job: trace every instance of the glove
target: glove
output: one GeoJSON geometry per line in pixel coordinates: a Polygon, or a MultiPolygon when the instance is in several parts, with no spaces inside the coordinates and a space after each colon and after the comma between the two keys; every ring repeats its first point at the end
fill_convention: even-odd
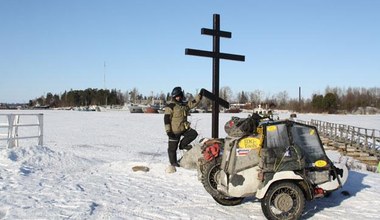
{"type": "Polygon", "coordinates": [[[200,91],[199,95],[202,97],[204,96],[205,89],[203,87],[200,91]]]}
{"type": "Polygon", "coordinates": [[[168,131],[170,132],[167,132],[168,137],[174,139],[176,138],[176,136],[172,131],[168,131]]]}

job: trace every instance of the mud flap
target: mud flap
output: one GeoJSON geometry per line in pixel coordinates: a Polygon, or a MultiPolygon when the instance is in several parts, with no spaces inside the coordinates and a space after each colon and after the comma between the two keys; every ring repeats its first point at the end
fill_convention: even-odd
{"type": "Polygon", "coordinates": [[[260,168],[257,166],[251,168],[244,170],[232,175],[226,174],[223,170],[219,173],[217,189],[224,194],[233,197],[246,197],[254,194],[257,190],[260,182],[257,178],[260,168]]]}
{"type": "Polygon", "coordinates": [[[344,164],[338,163],[333,165],[336,167],[332,170],[330,174],[330,181],[318,185],[318,186],[326,191],[332,191],[336,190],[344,185],[348,178],[348,174],[349,172],[347,166],[344,164]]]}

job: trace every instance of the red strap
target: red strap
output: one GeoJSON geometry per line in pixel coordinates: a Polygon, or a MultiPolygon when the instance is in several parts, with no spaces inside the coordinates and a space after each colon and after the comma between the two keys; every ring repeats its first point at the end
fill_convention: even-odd
{"type": "Polygon", "coordinates": [[[205,160],[209,161],[219,156],[220,149],[220,145],[218,143],[214,143],[214,144],[206,148],[203,154],[204,154],[204,156],[205,160]]]}

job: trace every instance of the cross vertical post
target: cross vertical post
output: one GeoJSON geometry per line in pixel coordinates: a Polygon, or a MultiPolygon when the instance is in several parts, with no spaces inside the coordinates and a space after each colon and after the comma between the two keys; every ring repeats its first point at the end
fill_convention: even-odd
{"type": "Polygon", "coordinates": [[[220,37],[231,38],[231,32],[221,31],[220,28],[220,14],[213,14],[213,29],[201,28],[201,34],[205,35],[209,35],[213,36],[213,52],[186,48],[184,54],[189,55],[200,56],[213,58],[212,66],[213,76],[212,90],[212,94],[207,91],[206,96],[212,100],[212,138],[218,138],[219,118],[219,104],[225,107],[229,107],[229,103],[219,97],[219,73],[220,59],[225,59],[239,61],[245,61],[245,56],[225,53],[220,53],[220,37]]]}
{"type": "MultiPolygon", "coordinates": [[[[213,94],[217,97],[219,97],[219,71],[220,61],[219,57],[214,56],[216,57],[213,57],[213,69],[212,67],[213,75],[213,85],[212,90],[213,94]]],[[[219,132],[218,133],[219,128],[218,124],[219,120],[219,107],[218,100],[213,100],[212,107],[212,137],[217,139],[219,132]]],[[[220,52],[220,37],[218,34],[214,34],[216,35],[213,35],[213,53],[215,54],[219,54],[220,52]]],[[[220,18],[219,14],[214,14],[213,17],[213,28],[216,33],[219,33],[220,29],[220,18]]]]}

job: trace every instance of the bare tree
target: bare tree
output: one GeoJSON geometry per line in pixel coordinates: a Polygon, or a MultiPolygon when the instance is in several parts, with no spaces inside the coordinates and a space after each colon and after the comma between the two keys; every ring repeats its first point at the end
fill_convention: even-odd
{"type": "Polygon", "coordinates": [[[130,95],[128,90],[126,90],[126,92],[124,94],[124,101],[125,103],[129,103],[130,99],[130,95]]]}
{"type": "Polygon", "coordinates": [[[219,96],[223,99],[229,101],[231,101],[231,99],[233,96],[232,89],[231,91],[230,87],[226,86],[221,88],[220,87],[219,96]]]}
{"type": "Polygon", "coordinates": [[[260,90],[257,89],[253,91],[254,92],[249,93],[249,98],[251,102],[257,106],[261,103],[263,98],[264,92],[260,90]]]}
{"type": "Polygon", "coordinates": [[[285,107],[289,100],[289,96],[287,92],[288,91],[283,91],[278,93],[276,99],[278,100],[276,100],[278,104],[278,107],[282,108],[285,107]]]}
{"type": "Polygon", "coordinates": [[[130,101],[133,103],[136,103],[139,97],[139,93],[137,88],[133,88],[131,92],[129,93],[130,97],[130,101]]]}

